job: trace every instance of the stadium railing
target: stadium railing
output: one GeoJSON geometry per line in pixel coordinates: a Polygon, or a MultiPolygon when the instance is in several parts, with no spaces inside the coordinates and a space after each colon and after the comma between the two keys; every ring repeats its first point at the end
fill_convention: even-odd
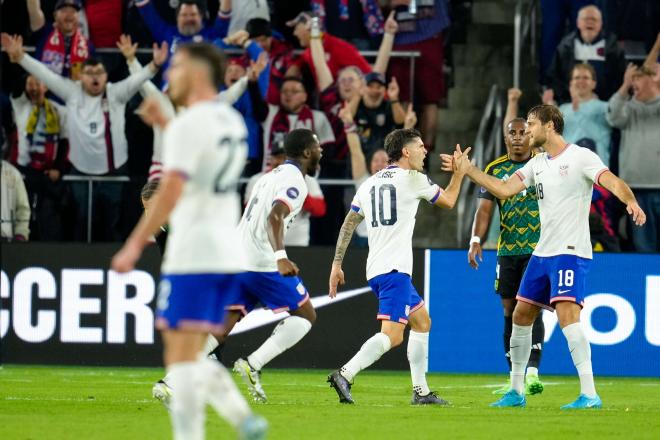
{"type": "MultiPolygon", "coordinates": [[[[410,58],[409,89],[411,92],[411,96],[414,96],[414,77],[416,66],[416,58],[419,58],[422,54],[418,51],[393,51],[389,54],[391,58],[410,58]]],[[[119,49],[115,48],[96,48],[95,53],[103,55],[120,55],[119,49]]],[[[365,58],[376,58],[378,54],[378,51],[370,50],[362,50],[358,52],[365,58]]],[[[224,52],[229,55],[241,55],[245,53],[245,51],[240,49],[224,49],[224,52]]],[[[138,48],[136,53],[140,55],[149,55],[152,53],[152,49],[148,48],[138,48]]],[[[36,50],[34,46],[26,46],[25,51],[33,54],[36,50]]],[[[298,55],[303,53],[303,50],[297,49],[292,52],[298,55]]]]}
{"type": "Polygon", "coordinates": [[[535,63],[536,57],[536,26],[537,16],[536,18],[537,1],[533,0],[518,0],[516,4],[514,19],[514,49],[513,72],[513,86],[520,89],[520,77],[521,53],[525,44],[529,41],[530,53],[530,60],[535,63]]]}
{"type": "MultiPolygon", "coordinates": [[[[92,241],[93,202],[94,186],[95,183],[125,184],[132,181],[139,180],[143,181],[144,177],[139,179],[126,176],[96,176],[74,175],[65,175],[61,180],[72,183],[84,183],[87,187],[87,209],[86,240],[90,244],[92,241]]],[[[318,179],[320,186],[339,186],[354,187],[356,181],[348,179],[318,179]]],[[[249,180],[248,178],[240,178],[239,185],[247,184],[249,180]]],[[[4,222],[13,222],[13,220],[1,220],[4,222]]]]}
{"type": "MultiPolygon", "coordinates": [[[[492,84],[487,101],[484,109],[474,143],[472,156],[477,166],[481,169],[485,168],[486,163],[502,153],[502,132],[503,104],[500,95],[500,89],[497,84],[492,84]]],[[[457,242],[460,247],[468,240],[471,233],[472,214],[476,209],[479,187],[470,181],[466,189],[461,192],[457,205],[457,242]]]]}

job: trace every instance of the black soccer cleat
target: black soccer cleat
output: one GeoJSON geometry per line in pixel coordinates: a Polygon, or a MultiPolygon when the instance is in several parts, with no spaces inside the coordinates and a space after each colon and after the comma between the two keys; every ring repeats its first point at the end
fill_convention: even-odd
{"type": "Polygon", "coordinates": [[[338,370],[331,373],[328,377],[327,382],[329,382],[331,387],[334,388],[338,395],[340,403],[354,404],[354,400],[352,398],[350,390],[351,389],[351,385],[347,379],[341,375],[341,374],[338,370]]]}
{"type": "Polygon", "coordinates": [[[414,391],[413,392],[411,403],[413,405],[449,405],[449,402],[441,398],[433,391],[429,392],[428,394],[423,396],[414,391]]]}

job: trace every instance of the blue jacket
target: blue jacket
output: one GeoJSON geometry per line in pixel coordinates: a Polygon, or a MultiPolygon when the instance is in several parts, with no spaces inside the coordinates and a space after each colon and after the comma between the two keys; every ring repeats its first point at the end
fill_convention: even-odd
{"type": "MultiPolygon", "coordinates": [[[[193,36],[185,36],[179,33],[177,26],[170,24],[161,18],[153,4],[149,0],[136,3],[139,12],[150,31],[155,41],[159,43],[165,41],[169,44],[170,57],[175,51],[178,44],[193,41],[207,41],[211,42],[217,39],[221,39],[226,37],[228,32],[231,15],[226,15],[219,11],[217,17],[211,26],[204,26],[199,33],[193,36]]],[[[169,56],[162,70],[164,71],[169,63],[169,56]]]]}
{"type": "MultiPolygon", "coordinates": [[[[254,111],[248,88],[232,106],[241,113],[244,118],[246,126],[248,130],[248,159],[254,159],[259,158],[263,151],[262,146],[261,123],[255,117],[254,111]]],[[[259,92],[264,99],[268,90],[270,71],[268,65],[261,73],[258,79],[259,92]]],[[[252,42],[249,46],[247,51],[251,60],[255,61],[263,50],[261,47],[252,42]]],[[[221,41],[217,40],[213,43],[223,48],[228,48],[221,41]]],[[[224,84],[222,90],[228,88],[224,84]]]]}

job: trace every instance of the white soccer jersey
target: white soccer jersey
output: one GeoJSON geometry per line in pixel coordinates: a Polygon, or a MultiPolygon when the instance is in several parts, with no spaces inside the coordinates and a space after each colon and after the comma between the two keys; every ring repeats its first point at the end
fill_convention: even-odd
{"type": "Polygon", "coordinates": [[[527,187],[536,186],[540,214],[541,234],[533,255],[545,257],[567,254],[592,259],[589,225],[589,214],[592,197],[593,183],[598,183],[599,176],[608,169],[597,155],[591,151],[573,144],[568,144],[559,154],[551,158],[545,153],[536,155],[515,173],[527,187]]]}
{"type": "Polygon", "coordinates": [[[241,241],[236,231],[241,212],[240,199],[236,189],[247,155],[247,130],[240,114],[229,105],[217,102],[204,102],[183,111],[169,123],[164,133],[163,154],[163,172],[177,171],[187,178],[182,194],[169,219],[169,233],[162,269],[162,273],[231,273],[242,271],[245,263],[241,241]]]}
{"type": "Polygon", "coordinates": [[[252,191],[242,218],[239,225],[240,236],[247,255],[246,270],[260,272],[271,272],[278,271],[274,253],[267,234],[268,220],[273,204],[277,201],[284,203],[289,207],[290,212],[284,220],[285,233],[289,226],[301,209],[308,192],[306,183],[302,173],[298,166],[288,161],[259,178],[252,191]]]}
{"type": "Polygon", "coordinates": [[[367,227],[369,250],[366,272],[367,279],[396,270],[412,276],[412,239],[417,211],[420,198],[434,204],[441,192],[439,186],[431,182],[425,174],[412,170],[405,170],[393,165],[369,177],[359,188],[352,202],[351,209],[363,216],[367,227]]]}

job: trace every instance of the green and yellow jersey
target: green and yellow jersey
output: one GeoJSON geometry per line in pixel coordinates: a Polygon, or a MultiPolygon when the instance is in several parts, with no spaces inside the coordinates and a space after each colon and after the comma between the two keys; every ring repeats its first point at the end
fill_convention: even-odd
{"type": "MultiPolygon", "coordinates": [[[[532,186],[505,200],[497,199],[482,186],[478,197],[490,200],[497,200],[500,213],[500,233],[498,243],[498,256],[528,255],[532,253],[540,237],[540,224],[539,211],[535,187],[532,186]]],[[[485,172],[497,178],[505,180],[513,176],[516,171],[524,166],[529,159],[519,162],[511,160],[507,154],[494,160],[486,167],[485,172]]]]}

